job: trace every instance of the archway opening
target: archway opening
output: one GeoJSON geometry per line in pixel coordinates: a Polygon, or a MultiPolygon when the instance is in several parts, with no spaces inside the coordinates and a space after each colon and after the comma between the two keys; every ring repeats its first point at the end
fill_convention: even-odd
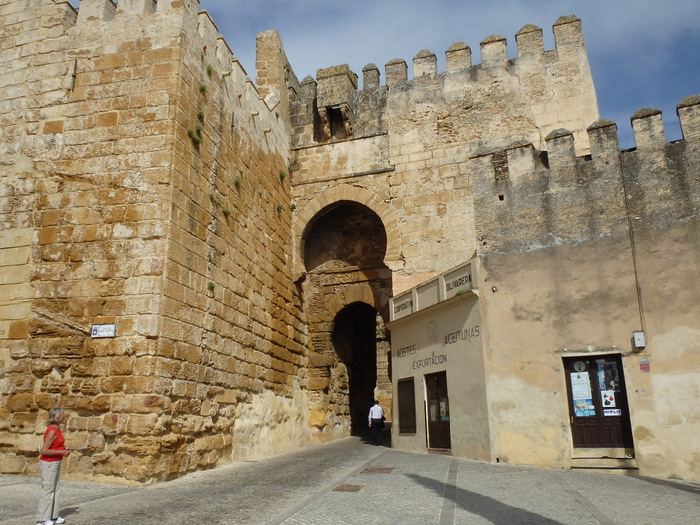
{"type": "Polygon", "coordinates": [[[382,265],[387,247],[387,238],[383,223],[376,213],[362,204],[342,200],[320,212],[308,226],[304,241],[304,263],[307,271],[321,272],[326,271],[337,271],[351,267],[366,268],[382,265]]]}
{"type": "Polygon", "coordinates": [[[301,245],[306,273],[303,285],[305,311],[309,321],[309,380],[308,385],[311,428],[310,442],[324,442],[351,434],[364,435],[368,431],[367,416],[375,394],[386,409],[391,405],[391,383],[388,377],[388,343],[384,336],[383,319],[388,317],[388,305],[391,294],[391,271],[384,263],[387,247],[387,235],[382,220],[372,209],[360,203],[343,200],[332,204],[319,211],[305,227],[301,245]]]}
{"type": "Polygon", "coordinates": [[[332,333],[332,341],[339,360],[345,365],[347,376],[349,395],[349,410],[351,421],[351,434],[356,435],[363,435],[367,433],[368,425],[367,420],[368,412],[373,403],[374,397],[374,391],[377,384],[377,311],[367,304],[358,302],[343,308],[336,316],[332,333]]]}

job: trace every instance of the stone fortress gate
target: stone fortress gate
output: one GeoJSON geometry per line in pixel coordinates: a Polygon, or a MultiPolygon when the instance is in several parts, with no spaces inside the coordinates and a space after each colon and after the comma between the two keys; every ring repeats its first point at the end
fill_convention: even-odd
{"type": "Polygon", "coordinates": [[[555,49],[544,49],[541,28],[526,24],[515,36],[517,52],[509,59],[505,38],[495,34],[480,41],[478,54],[462,41],[445,50],[446,71],[438,71],[435,53],[423,49],[407,64],[402,58],[363,68],[360,79],[346,64],[318,70],[315,78],[296,79],[276,31],[258,34],[256,64],[241,64],[197,0],[81,0],[78,10],[63,0],[5,0],[0,7],[0,472],[36,474],[36,450],[50,407],[64,405],[70,413],[66,434],[74,452],[65,464],[68,477],[131,483],[151,483],[226,464],[364,432],[367,412],[375,397],[396,420],[391,364],[390,299],[472,259],[479,259],[479,282],[474,285],[482,322],[488,423],[493,430],[487,459],[569,468],[574,453],[565,402],[552,407],[541,400],[565,399],[564,362],[575,354],[613,354],[624,367],[639,471],[649,475],[697,479],[698,452],[687,436],[698,435],[700,418],[678,389],[698,383],[698,236],[700,100],[692,95],[677,106],[684,139],[667,145],[659,111],[648,108],[633,116],[636,151],[620,152],[614,123],[601,120],[579,18],[565,15],[553,24],[555,49]],[[630,346],[631,330],[646,330],[646,348],[630,346]],[[653,374],[640,374],[638,359],[651,359],[653,374]]]}

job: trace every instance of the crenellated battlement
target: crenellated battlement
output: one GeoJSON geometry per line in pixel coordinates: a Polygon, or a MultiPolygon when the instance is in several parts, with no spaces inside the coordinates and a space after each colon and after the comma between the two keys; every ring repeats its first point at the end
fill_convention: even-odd
{"type": "MultiPolygon", "coordinates": [[[[574,16],[559,17],[553,27],[555,50],[545,50],[543,42],[542,29],[531,24],[525,25],[515,36],[517,47],[517,56],[512,59],[508,59],[508,50],[506,38],[499,35],[492,35],[485,38],[479,43],[481,63],[472,63],[472,52],[470,47],[462,42],[457,42],[445,51],[446,61],[446,73],[458,73],[473,67],[483,69],[497,68],[509,65],[515,68],[531,67],[534,62],[546,60],[579,60],[580,53],[586,54],[580,19],[574,16]]],[[[425,48],[412,58],[412,72],[414,81],[424,76],[438,75],[436,54],[425,48]]],[[[409,81],[407,62],[403,59],[396,57],[385,64],[386,85],[390,87],[400,83],[409,81]]]]}
{"type": "Polygon", "coordinates": [[[181,0],[173,2],[152,0],[120,0],[116,3],[112,0],[81,0],[77,10],[77,21],[78,25],[106,23],[116,19],[120,21],[125,17],[151,15],[156,13],[163,14],[182,11],[196,13],[199,5],[199,0],[181,0]]]}
{"type": "MultiPolygon", "coordinates": [[[[94,57],[104,61],[105,55],[124,56],[124,60],[115,58],[110,63],[114,65],[133,66],[132,61],[139,60],[135,56],[123,55],[124,50],[143,49],[152,54],[171,45],[175,41],[182,41],[184,63],[198,70],[196,84],[204,85],[225,97],[218,99],[222,110],[251,135],[274,147],[283,149],[287,139],[286,126],[275,117],[281,98],[278,92],[270,87],[261,91],[247,75],[245,69],[219,31],[216,23],[206,10],[199,10],[199,0],[156,1],[152,0],[120,0],[116,3],[111,0],[82,0],[77,10],[65,1],[47,0],[58,4],[62,3],[73,13],[69,31],[73,37],[77,37],[76,46],[93,47],[94,57]],[[126,43],[134,40],[138,41],[135,46],[126,43]]],[[[75,69],[78,77],[94,70],[96,61],[90,58],[86,51],[81,51],[75,69]]]]}
{"type": "Polygon", "coordinates": [[[472,156],[469,162],[469,171],[474,177],[475,210],[477,215],[477,235],[489,241],[482,245],[482,253],[527,250],[550,247],[555,243],[577,243],[586,237],[610,234],[613,229],[627,224],[627,212],[623,205],[629,199],[629,206],[637,210],[635,220],[649,219],[654,227],[694,216],[700,201],[700,192],[697,163],[693,160],[700,148],[700,95],[684,98],[676,107],[684,134],[684,140],[666,142],[660,110],[652,108],[639,109],[631,118],[636,144],[636,148],[620,151],[616,124],[609,120],[597,120],[586,129],[590,154],[582,156],[576,154],[574,134],[565,129],[556,129],[546,136],[546,151],[542,151],[530,144],[515,144],[503,150],[484,151],[472,156]],[[527,225],[516,217],[529,217],[527,225]]]}
{"type": "Polygon", "coordinates": [[[156,0],[118,0],[118,2],[111,0],[81,0],[77,10],[79,23],[85,23],[106,22],[125,15],[142,15],[158,13],[165,13],[175,11],[184,10],[189,12],[196,13],[199,6],[199,0],[158,1],[156,0]]]}
{"type": "MultiPolygon", "coordinates": [[[[555,49],[545,51],[541,29],[531,24],[526,25],[515,35],[518,53],[516,57],[509,61],[506,38],[499,35],[491,35],[480,42],[481,63],[473,64],[471,48],[463,42],[456,42],[445,51],[446,61],[446,73],[458,73],[473,67],[481,69],[499,68],[509,64],[517,69],[519,62],[526,62],[526,67],[539,60],[579,60],[578,56],[571,58],[571,53],[585,53],[585,49],[580,19],[574,16],[560,17],[553,26],[555,49]]],[[[438,75],[436,54],[425,48],[412,58],[412,71],[414,80],[427,76],[434,76],[438,75]]],[[[408,67],[405,59],[397,58],[389,61],[384,65],[386,85],[390,87],[408,81],[408,67]]],[[[363,86],[371,89],[377,87],[377,83],[371,81],[369,86],[363,86]]],[[[326,77],[325,70],[318,70],[321,76],[326,77]]],[[[369,64],[373,69],[375,64],[369,64]]],[[[322,77],[316,77],[320,81],[322,77]]]]}
{"type": "Polygon", "coordinates": [[[585,128],[599,118],[596,95],[583,39],[580,20],[574,16],[560,17],[553,26],[555,50],[544,50],[541,29],[531,24],[524,26],[516,35],[519,55],[509,60],[506,39],[499,35],[488,36],[480,42],[481,63],[473,63],[471,48],[463,42],[454,43],[445,51],[446,71],[439,73],[437,56],[428,49],[421,50],[412,60],[413,79],[408,79],[409,67],[405,60],[396,58],[384,66],[385,84],[381,83],[378,69],[373,63],[363,68],[363,85],[358,88],[355,75],[346,65],[317,70],[316,91],[301,91],[295,123],[295,146],[346,140],[386,131],[387,115],[416,115],[414,129],[426,126],[425,134],[451,129],[457,139],[471,141],[470,147],[478,149],[483,142],[506,147],[506,137],[518,136],[520,141],[534,143],[538,149],[545,149],[545,135],[559,128],[570,129],[577,139],[576,148],[579,155],[589,153],[585,128]],[[433,109],[427,113],[416,110],[427,102],[433,109]],[[526,107],[533,108],[530,112],[522,112],[526,107]]]}
{"type": "Polygon", "coordinates": [[[562,168],[590,165],[602,168],[609,165],[611,157],[623,157],[657,156],[663,148],[676,148],[680,145],[697,142],[700,138],[700,94],[684,98],[677,106],[677,113],[684,138],[679,141],[667,142],[661,111],[654,108],[643,108],[634,113],[630,119],[633,129],[636,148],[620,150],[617,124],[611,120],[601,119],[588,126],[586,131],[591,154],[577,155],[575,145],[576,140],[573,133],[566,129],[558,129],[551,132],[545,137],[546,147],[542,152],[529,143],[516,143],[502,150],[478,151],[472,158],[490,157],[505,152],[508,157],[508,172],[512,175],[527,174],[537,165],[549,169],[556,170],[562,168]],[[532,156],[536,161],[527,161],[525,166],[519,168],[510,159],[524,159],[532,156]]]}
{"type": "MultiPolygon", "coordinates": [[[[101,101],[113,95],[128,101],[130,86],[141,85],[135,89],[144,91],[144,82],[152,83],[154,89],[175,88],[173,73],[187,83],[194,93],[204,94],[207,89],[209,101],[216,100],[218,119],[235,120],[237,126],[266,146],[282,151],[288,150],[288,117],[289,100],[288,85],[296,82],[285,58],[286,68],[291,74],[280,74],[276,79],[263,78],[265,84],[256,86],[219,32],[215,22],[207,11],[199,11],[199,0],[156,1],[152,0],[82,0],[77,9],[65,0],[40,0],[19,24],[8,18],[6,46],[23,48],[19,56],[41,53],[40,68],[20,68],[3,80],[8,99],[15,100],[22,94],[40,97],[37,106],[51,108],[32,115],[29,121],[38,131],[61,129],[68,131],[78,124],[71,104],[89,100],[106,116],[111,108],[101,101]]],[[[283,55],[278,35],[270,40],[270,53],[283,55]]],[[[197,126],[196,114],[200,109],[193,108],[185,129],[197,126]]],[[[16,107],[21,114],[22,104],[12,101],[8,119],[16,107]]],[[[111,118],[116,122],[125,117],[115,112],[111,118]]],[[[13,158],[17,152],[12,149],[2,154],[13,158]]]]}

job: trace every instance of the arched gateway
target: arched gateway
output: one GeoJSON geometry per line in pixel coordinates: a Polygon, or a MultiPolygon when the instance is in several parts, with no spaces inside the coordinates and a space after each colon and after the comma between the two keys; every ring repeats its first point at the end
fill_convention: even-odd
{"type": "Polygon", "coordinates": [[[388,369],[389,345],[384,336],[383,322],[388,316],[388,301],[392,294],[391,271],[384,263],[387,251],[387,235],[382,218],[365,204],[342,199],[329,204],[316,212],[306,225],[300,246],[306,277],[303,286],[303,300],[309,322],[309,389],[311,442],[323,442],[352,434],[363,434],[366,430],[366,415],[376,395],[386,406],[390,405],[391,386],[388,369]]]}

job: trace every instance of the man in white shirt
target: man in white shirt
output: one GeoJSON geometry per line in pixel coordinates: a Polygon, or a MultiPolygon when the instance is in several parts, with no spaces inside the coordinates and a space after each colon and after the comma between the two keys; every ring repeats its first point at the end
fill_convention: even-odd
{"type": "Polygon", "coordinates": [[[368,417],[369,426],[372,430],[375,445],[380,445],[382,432],[384,422],[384,412],[377,399],[375,400],[373,405],[370,409],[368,417]]]}

